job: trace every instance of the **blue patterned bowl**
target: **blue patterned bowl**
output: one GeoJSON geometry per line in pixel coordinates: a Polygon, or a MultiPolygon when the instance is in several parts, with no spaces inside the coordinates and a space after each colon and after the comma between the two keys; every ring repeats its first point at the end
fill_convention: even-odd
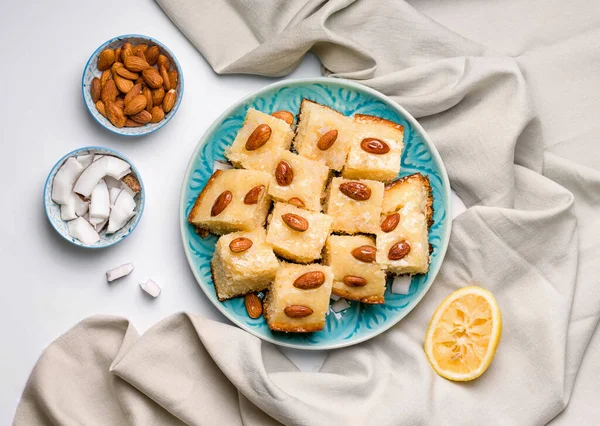
{"type": "Polygon", "coordinates": [[[161,128],[170,121],[177,111],[183,98],[184,86],[184,79],[182,70],[180,65],[173,53],[163,44],[159,41],[153,38],[143,35],[131,34],[116,37],[105,42],[92,54],[85,66],[82,78],[82,92],[83,98],[89,112],[95,120],[108,130],[114,133],[125,136],[142,136],[153,132],[161,128]],[[172,110],[166,114],[164,119],[157,123],[151,123],[138,127],[129,127],[117,128],[105,117],[98,112],[92,99],[90,89],[91,83],[94,77],[100,77],[102,73],[97,67],[98,56],[105,49],[115,49],[122,46],[125,42],[129,42],[133,45],[144,43],[151,45],[157,45],[160,49],[162,54],[168,57],[173,67],[177,70],[178,76],[178,83],[176,88],[177,96],[175,104],[172,110]]]}
{"type": "Polygon", "coordinates": [[[390,328],[410,312],[426,293],[438,272],[446,250],[450,233],[450,188],[446,172],[436,149],[418,122],[401,107],[380,93],[356,83],[330,78],[317,78],[289,81],[282,81],[266,87],[236,103],[219,117],[203,136],[192,156],[183,183],[180,206],[180,223],[185,253],[196,279],[210,301],[229,319],[240,327],[265,340],[283,346],[304,349],[332,349],[352,345],[369,339],[390,328]],[[243,297],[220,303],[216,296],[210,272],[210,261],[213,255],[216,237],[201,238],[187,221],[188,214],[196,198],[211,176],[214,160],[224,160],[224,149],[231,145],[237,132],[242,126],[246,112],[250,107],[269,113],[282,109],[297,113],[303,97],[327,105],[348,115],[358,113],[378,116],[403,124],[405,131],[404,135],[405,148],[401,162],[401,176],[419,172],[429,176],[434,196],[434,223],[430,231],[430,242],[433,247],[430,270],[427,275],[419,275],[412,277],[408,294],[392,294],[389,284],[385,296],[385,304],[373,306],[350,301],[351,308],[335,314],[330,311],[324,328],[321,332],[288,334],[270,331],[263,317],[252,319],[247,315],[243,297]]]}
{"type": "Polygon", "coordinates": [[[140,173],[130,160],[120,153],[109,148],[97,146],[90,146],[77,149],[68,153],[59,160],[54,166],[50,172],[46,181],[43,194],[45,210],[48,219],[55,230],[65,239],[71,243],[81,247],[98,249],[111,246],[123,240],[133,232],[140,220],[142,216],[145,204],[145,188],[140,173]],[[53,201],[51,196],[53,180],[60,167],[69,157],[87,154],[87,153],[104,154],[112,155],[120,158],[129,163],[131,169],[137,177],[142,188],[140,192],[135,198],[136,203],[135,214],[122,229],[111,235],[100,234],[101,239],[93,245],[87,245],[76,239],[70,236],[67,227],[67,222],[61,219],[60,206],[53,201]]]}

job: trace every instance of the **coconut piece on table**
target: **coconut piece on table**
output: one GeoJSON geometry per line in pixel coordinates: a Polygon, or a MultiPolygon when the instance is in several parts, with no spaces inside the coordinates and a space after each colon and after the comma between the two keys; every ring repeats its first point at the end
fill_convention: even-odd
{"type": "Polygon", "coordinates": [[[119,158],[112,156],[104,156],[90,165],[81,172],[73,188],[73,191],[85,197],[89,197],[100,180],[107,176],[112,177],[116,179],[120,179],[131,171],[130,166],[127,162],[119,158]]]}
{"type": "Polygon", "coordinates": [[[391,292],[394,294],[408,294],[410,288],[412,277],[408,275],[395,276],[391,288],[391,292]]]}
{"type": "Polygon", "coordinates": [[[106,272],[107,282],[111,282],[124,277],[128,275],[133,271],[134,267],[133,263],[128,263],[119,266],[110,270],[106,272]]]}
{"type": "Polygon", "coordinates": [[[122,190],[118,196],[110,213],[108,227],[106,233],[111,234],[116,232],[125,226],[129,219],[135,215],[135,210],[136,204],[132,195],[128,191],[122,190]]]}
{"type": "Polygon", "coordinates": [[[93,226],[86,220],[82,217],[77,217],[79,218],[67,222],[67,226],[69,233],[72,237],[77,239],[84,244],[89,245],[93,244],[100,240],[100,236],[93,226]]]}
{"type": "Polygon", "coordinates": [[[142,282],[140,283],[140,287],[148,294],[154,298],[158,297],[161,293],[161,289],[159,285],[149,278],[146,282],[142,282]]]}
{"type": "Polygon", "coordinates": [[[94,157],[94,154],[90,154],[92,153],[88,154],[85,154],[79,155],[76,157],[77,161],[79,161],[81,165],[85,168],[90,165],[93,161],[94,157]]]}
{"type": "Polygon", "coordinates": [[[75,157],[69,157],[59,169],[54,177],[52,185],[52,200],[58,204],[67,204],[70,198],[70,194],[72,193],[75,182],[84,170],[84,167],[77,161],[75,157]]]}

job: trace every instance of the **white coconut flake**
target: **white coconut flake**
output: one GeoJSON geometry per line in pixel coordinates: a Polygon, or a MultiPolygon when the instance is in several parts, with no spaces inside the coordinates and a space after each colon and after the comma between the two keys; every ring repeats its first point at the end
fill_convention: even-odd
{"type": "Polygon", "coordinates": [[[79,216],[76,214],[75,207],[74,203],[70,202],[69,203],[63,204],[61,205],[60,210],[60,216],[62,220],[67,221],[75,219],[79,216]]]}
{"type": "Polygon", "coordinates": [[[148,294],[154,298],[158,297],[161,293],[161,289],[159,285],[154,282],[153,280],[149,279],[148,281],[140,283],[140,287],[148,294]]]}
{"type": "Polygon", "coordinates": [[[400,276],[396,276],[393,281],[391,291],[394,294],[408,294],[412,278],[410,275],[404,275],[400,276]]]}
{"type": "Polygon", "coordinates": [[[100,240],[100,236],[94,228],[88,221],[81,217],[67,222],[67,225],[69,233],[72,237],[77,239],[84,244],[89,245],[93,244],[100,240]]]}
{"type": "Polygon", "coordinates": [[[230,163],[218,160],[215,160],[213,164],[213,172],[217,170],[226,170],[233,169],[233,167],[230,163]]]}
{"type": "Polygon", "coordinates": [[[95,227],[103,222],[105,222],[109,219],[101,217],[97,217],[92,215],[90,216],[89,216],[87,220],[91,223],[90,224],[94,226],[95,227]]]}
{"type": "Polygon", "coordinates": [[[130,274],[134,270],[134,265],[131,263],[127,263],[106,272],[107,282],[111,282],[126,276],[130,274]]]}
{"type": "Polygon", "coordinates": [[[94,154],[90,154],[83,154],[76,157],[77,161],[79,161],[81,165],[85,168],[90,165],[93,161],[94,157],[94,154]]]}
{"type": "Polygon", "coordinates": [[[111,234],[116,232],[125,226],[129,219],[135,215],[135,211],[134,210],[136,206],[135,201],[132,195],[126,191],[122,190],[120,193],[115,202],[110,214],[108,226],[106,233],[111,234]]]}
{"type": "Polygon", "coordinates": [[[74,205],[76,215],[78,216],[82,216],[89,211],[89,202],[87,201],[82,200],[77,194],[73,193],[72,194],[72,201],[74,205]]]}
{"type": "Polygon", "coordinates": [[[127,192],[133,197],[135,197],[136,193],[136,192],[131,189],[128,185],[122,182],[121,185],[121,189],[127,192]]]}
{"type": "Polygon", "coordinates": [[[334,301],[336,301],[340,300],[340,296],[336,295],[332,293],[330,295],[330,299],[334,301]]]}
{"type": "Polygon", "coordinates": [[[93,190],[100,180],[107,176],[119,179],[130,172],[130,167],[127,162],[119,158],[112,156],[103,156],[103,157],[95,161],[90,165],[81,173],[74,186],[73,191],[85,197],[89,197],[93,190]]]}
{"type": "Polygon", "coordinates": [[[108,217],[101,222],[95,225],[95,228],[98,233],[100,233],[104,228],[106,226],[108,222],[108,217]]]}
{"type": "Polygon", "coordinates": [[[102,154],[95,154],[93,158],[93,162],[97,161],[102,158],[106,156],[102,154]]]}
{"type": "Polygon", "coordinates": [[[114,205],[118,197],[122,190],[123,189],[119,187],[117,188],[114,187],[109,189],[109,196],[111,209],[114,205]]]}
{"type": "Polygon", "coordinates": [[[88,210],[89,203],[83,200],[75,193],[71,192],[69,199],[67,203],[61,205],[61,219],[67,221],[75,219],[79,216],[83,216],[88,210]]]}
{"type": "Polygon", "coordinates": [[[347,309],[351,307],[351,306],[347,301],[346,299],[340,298],[340,299],[333,303],[330,307],[335,313],[338,313],[347,309]]]}
{"type": "Polygon", "coordinates": [[[52,200],[58,204],[67,204],[73,189],[74,184],[84,169],[84,167],[77,161],[75,157],[69,157],[59,169],[54,178],[52,184],[52,200]]]}
{"type": "Polygon", "coordinates": [[[107,175],[104,179],[106,183],[109,190],[113,188],[121,188],[122,182],[118,179],[108,176],[107,175]]]}
{"type": "Polygon", "coordinates": [[[91,218],[95,218],[104,219],[109,217],[110,213],[110,204],[109,193],[108,188],[104,180],[100,180],[97,184],[92,191],[91,196],[91,201],[89,209],[90,215],[91,218]]]}

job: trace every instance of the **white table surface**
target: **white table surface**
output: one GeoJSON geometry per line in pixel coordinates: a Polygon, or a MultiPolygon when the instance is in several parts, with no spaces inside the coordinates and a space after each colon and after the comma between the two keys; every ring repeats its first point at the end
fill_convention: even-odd
{"type": "MultiPolygon", "coordinates": [[[[71,0],[48,2],[3,2],[0,11],[2,101],[0,105],[2,153],[0,157],[0,183],[2,198],[0,213],[0,264],[3,274],[0,301],[0,333],[3,339],[0,354],[0,424],[9,424],[30,371],[44,347],[84,317],[97,314],[121,315],[130,319],[140,333],[172,313],[186,311],[223,322],[228,322],[205,297],[195,281],[184,256],[179,230],[179,197],[182,180],[189,158],[202,134],[220,113],[238,99],[276,80],[252,76],[217,76],[196,50],[151,0],[128,1],[108,0],[101,3],[71,0]],[[74,246],[61,239],[47,222],[42,203],[42,190],[47,174],[58,159],[70,150],[87,145],[102,145],[116,149],[130,158],[138,168],[146,185],[147,199],[144,215],[135,233],[121,243],[107,250],[89,251],[74,246]],[[126,139],[105,131],[88,114],[81,97],[81,73],[90,54],[107,39],[126,33],[139,33],[153,36],[167,45],[177,55],[185,74],[185,95],[177,115],[162,130],[142,138],[126,139]],[[105,271],[126,262],[133,262],[136,270],[127,278],[111,284],[106,283],[105,271]],[[163,294],[156,300],[145,297],[137,282],[151,277],[163,287],[163,294]]],[[[307,352],[285,349],[285,353],[304,371],[317,371],[326,356],[325,352],[307,352]]],[[[314,56],[309,55],[299,68],[287,78],[320,76],[320,65],[314,56]]],[[[464,209],[458,199],[457,209],[464,209]]]]}

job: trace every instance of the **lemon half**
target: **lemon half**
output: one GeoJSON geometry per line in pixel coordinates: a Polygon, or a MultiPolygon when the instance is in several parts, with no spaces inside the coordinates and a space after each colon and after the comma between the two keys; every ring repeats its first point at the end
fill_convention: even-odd
{"type": "Polygon", "coordinates": [[[435,371],[444,378],[455,381],[468,381],[479,377],[489,366],[493,359],[502,331],[502,321],[500,309],[494,297],[489,291],[477,286],[469,286],[458,290],[447,297],[437,308],[431,320],[425,337],[424,350],[429,361],[435,371]]]}

